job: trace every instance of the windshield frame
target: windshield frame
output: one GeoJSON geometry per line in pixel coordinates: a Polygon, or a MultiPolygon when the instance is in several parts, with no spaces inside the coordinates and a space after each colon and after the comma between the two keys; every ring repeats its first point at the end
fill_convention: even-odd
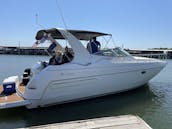
{"type": "Polygon", "coordinates": [[[94,55],[102,56],[111,57],[131,57],[131,55],[127,52],[121,48],[119,47],[115,47],[117,48],[110,49],[106,49],[100,50],[100,51],[93,54],[94,55]]]}

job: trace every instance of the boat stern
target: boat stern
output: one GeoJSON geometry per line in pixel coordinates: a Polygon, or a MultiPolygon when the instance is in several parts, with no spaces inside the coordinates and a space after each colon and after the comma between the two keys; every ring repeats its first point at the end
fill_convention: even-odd
{"type": "Polygon", "coordinates": [[[3,82],[3,86],[0,86],[0,109],[12,108],[16,107],[25,106],[31,103],[29,100],[25,100],[23,96],[22,95],[25,91],[25,86],[24,86],[21,84],[19,84],[19,80],[18,80],[17,76],[13,76],[13,77],[6,78],[3,82]],[[14,82],[10,80],[14,80],[15,77],[15,81],[14,82]]]}

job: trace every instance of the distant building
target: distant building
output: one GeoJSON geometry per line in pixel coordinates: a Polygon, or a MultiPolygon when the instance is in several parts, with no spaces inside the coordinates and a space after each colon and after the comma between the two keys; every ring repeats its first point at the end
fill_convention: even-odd
{"type": "Polygon", "coordinates": [[[4,46],[0,46],[0,54],[11,54],[20,55],[18,54],[25,55],[48,55],[46,51],[47,48],[45,47],[31,48],[33,47],[14,47],[8,46],[2,47],[4,46]]]}

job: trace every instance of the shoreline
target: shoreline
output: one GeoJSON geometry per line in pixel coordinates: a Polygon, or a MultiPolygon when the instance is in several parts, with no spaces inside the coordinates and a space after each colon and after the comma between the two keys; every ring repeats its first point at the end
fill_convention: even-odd
{"type": "MultiPolygon", "coordinates": [[[[48,56],[47,49],[47,47],[39,47],[35,48],[29,47],[20,47],[4,46],[0,46],[0,54],[7,55],[43,55],[48,56]]],[[[127,52],[134,56],[146,57],[150,58],[167,59],[172,59],[172,50],[168,49],[151,49],[153,50],[149,49],[148,50],[136,49],[125,49],[127,52]]]]}

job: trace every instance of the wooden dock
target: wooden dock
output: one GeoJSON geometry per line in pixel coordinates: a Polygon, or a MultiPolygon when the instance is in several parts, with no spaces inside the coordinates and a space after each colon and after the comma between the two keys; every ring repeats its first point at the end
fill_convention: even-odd
{"type": "Polygon", "coordinates": [[[128,115],[123,115],[125,116],[120,116],[108,117],[98,118],[85,120],[81,120],[68,122],[60,123],[50,124],[38,126],[28,127],[24,129],[151,129],[151,127],[139,117],[138,116],[128,115]]]}

